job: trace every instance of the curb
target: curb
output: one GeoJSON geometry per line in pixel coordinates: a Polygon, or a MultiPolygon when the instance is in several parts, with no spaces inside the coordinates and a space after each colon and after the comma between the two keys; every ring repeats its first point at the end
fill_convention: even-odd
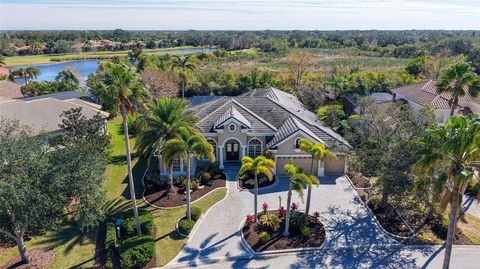
{"type": "MultiPolygon", "coordinates": [[[[275,175],[275,182],[271,185],[263,187],[259,187],[258,190],[264,190],[270,188],[276,187],[279,183],[280,180],[275,175]]],[[[237,177],[236,184],[236,186],[237,190],[242,191],[240,192],[247,191],[253,191],[254,189],[255,188],[250,189],[246,188],[242,188],[238,185],[240,185],[240,181],[237,177]]]]}
{"type": "Polygon", "coordinates": [[[178,225],[181,220],[185,218],[183,217],[176,221],[176,232],[181,236],[185,238],[189,238],[191,234],[193,234],[198,228],[199,224],[203,218],[204,215],[203,212],[199,219],[195,222],[194,226],[191,231],[189,235],[186,235],[180,232],[178,228],[178,225]]]}
{"type": "MultiPolygon", "coordinates": [[[[142,183],[143,189],[142,194],[142,198],[147,205],[148,203],[148,205],[158,209],[167,209],[165,210],[172,209],[176,209],[181,208],[187,206],[185,205],[187,204],[173,207],[161,207],[151,203],[147,200],[145,196],[146,188],[144,181],[147,173],[148,172],[148,168],[147,168],[142,178],[142,183]]],[[[227,181],[225,178],[225,187],[220,187],[216,188],[209,192],[205,194],[199,198],[191,202],[191,204],[193,204],[201,200],[207,196],[215,191],[226,188],[227,189],[228,189],[227,185],[227,181]]]]}
{"type": "Polygon", "coordinates": [[[242,245],[246,246],[245,247],[250,253],[252,257],[259,257],[272,255],[286,253],[301,253],[315,251],[324,249],[327,240],[328,231],[329,230],[325,229],[325,239],[319,247],[294,248],[294,249],[273,250],[267,251],[255,251],[248,243],[244,237],[243,232],[243,228],[246,221],[246,219],[244,219],[240,224],[239,229],[242,245]]]}
{"type": "Polygon", "coordinates": [[[374,213],[372,211],[365,202],[361,199],[352,183],[346,174],[343,176],[346,177],[354,190],[356,195],[361,202],[363,206],[367,209],[368,214],[372,217],[377,225],[383,232],[389,236],[394,238],[395,239],[405,239],[403,240],[415,238],[414,237],[418,234],[413,231],[413,230],[409,224],[404,220],[403,216],[399,213],[395,207],[393,207],[395,211],[407,227],[413,234],[410,235],[405,237],[406,236],[399,236],[385,230],[385,229],[378,220],[374,213]]]}

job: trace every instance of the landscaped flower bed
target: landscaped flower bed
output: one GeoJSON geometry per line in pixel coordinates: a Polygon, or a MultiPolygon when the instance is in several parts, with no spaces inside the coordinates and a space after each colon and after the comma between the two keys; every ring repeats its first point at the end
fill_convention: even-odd
{"type": "Polygon", "coordinates": [[[259,212],[258,222],[253,223],[253,216],[248,216],[243,228],[243,236],[252,249],[258,252],[291,249],[319,247],[323,244],[326,235],[324,227],[318,218],[318,213],[315,213],[316,216],[308,216],[303,212],[292,210],[290,218],[290,223],[289,236],[283,236],[285,225],[285,211],[283,208],[279,210],[259,212]]]}
{"type": "MultiPolygon", "coordinates": [[[[244,174],[239,176],[238,179],[239,183],[239,187],[243,189],[254,189],[254,175],[250,173],[246,173],[244,174]]],[[[259,183],[258,187],[261,188],[267,187],[272,185],[276,182],[276,178],[274,175],[272,180],[270,181],[264,176],[259,175],[259,180],[258,178],[259,183]]]]}
{"type": "MultiPolygon", "coordinates": [[[[159,207],[174,207],[181,206],[186,204],[186,178],[182,176],[175,177],[173,181],[174,185],[169,195],[167,192],[168,184],[168,177],[158,177],[158,171],[153,170],[152,172],[147,173],[145,180],[145,185],[146,189],[145,194],[145,198],[149,203],[159,207]]],[[[226,178],[221,170],[212,170],[212,173],[206,171],[197,174],[196,176],[191,178],[191,189],[190,198],[192,202],[199,199],[215,189],[227,186],[226,185],[226,178]]]]}

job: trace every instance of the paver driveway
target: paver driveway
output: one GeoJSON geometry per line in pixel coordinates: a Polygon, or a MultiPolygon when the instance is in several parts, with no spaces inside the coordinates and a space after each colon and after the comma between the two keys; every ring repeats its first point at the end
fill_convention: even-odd
{"type": "MultiPolygon", "coordinates": [[[[248,214],[253,213],[253,193],[248,191],[239,191],[236,186],[237,171],[226,169],[229,190],[226,198],[210,209],[179,255],[168,264],[182,264],[189,266],[195,266],[213,263],[220,260],[231,259],[239,259],[251,257],[251,253],[244,246],[241,239],[239,229],[240,224],[248,214]]],[[[371,246],[388,247],[400,246],[400,244],[382,232],[368,213],[351,186],[344,177],[326,177],[321,179],[321,185],[312,189],[312,201],[311,212],[318,211],[327,230],[327,237],[325,245],[325,251],[332,250],[370,248],[371,246]]],[[[260,190],[259,200],[259,210],[263,202],[267,202],[272,209],[278,208],[279,202],[279,195],[282,199],[282,205],[285,205],[288,186],[288,178],[280,177],[277,183],[269,187],[260,190]]],[[[305,206],[294,193],[292,202],[300,202],[300,209],[303,210],[305,206]]]]}

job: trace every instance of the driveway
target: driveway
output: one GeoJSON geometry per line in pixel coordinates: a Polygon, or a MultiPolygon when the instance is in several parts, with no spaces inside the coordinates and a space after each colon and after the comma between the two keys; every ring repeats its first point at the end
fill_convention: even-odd
{"type": "MultiPolygon", "coordinates": [[[[237,170],[226,168],[228,190],[227,197],[209,210],[183,249],[168,265],[191,267],[210,264],[227,260],[243,260],[251,258],[251,254],[245,247],[242,242],[239,231],[241,222],[245,219],[247,215],[253,213],[253,193],[248,191],[239,191],[236,187],[237,170]]],[[[321,185],[312,189],[312,200],[311,213],[318,211],[327,230],[327,236],[324,251],[335,251],[359,249],[371,250],[401,247],[402,245],[382,232],[368,213],[353,189],[344,177],[326,177],[321,179],[321,185]]],[[[288,178],[280,177],[278,183],[260,190],[259,200],[259,209],[263,202],[267,202],[271,208],[277,209],[279,205],[279,197],[281,197],[282,205],[285,206],[288,187],[288,178]]],[[[300,209],[303,210],[305,206],[298,197],[294,194],[292,202],[300,202],[300,209]]],[[[335,260],[335,256],[330,258],[335,260]]]]}

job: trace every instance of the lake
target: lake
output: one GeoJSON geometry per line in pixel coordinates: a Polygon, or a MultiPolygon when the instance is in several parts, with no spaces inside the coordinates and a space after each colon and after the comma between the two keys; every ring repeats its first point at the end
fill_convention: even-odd
{"type": "MultiPolygon", "coordinates": [[[[73,61],[63,62],[58,63],[39,65],[33,65],[40,70],[40,75],[32,81],[53,81],[59,72],[67,68],[72,68],[76,69],[80,72],[82,79],[82,85],[91,73],[95,73],[99,65],[99,61],[95,60],[77,60],[73,61]]],[[[189,48],[187,49],[161,49],[155,50],[155,52],[166,53],[189,53],[206,52],[216,50],[213,48],[189,48]]],[[[25,83],[23,78],[19,78],[14,80],[21,84],[25,83]]],[[[13,67],[10,67],[11,70],[22,67],[27,67],[25,66],[17,66],[13,67]]]]}

